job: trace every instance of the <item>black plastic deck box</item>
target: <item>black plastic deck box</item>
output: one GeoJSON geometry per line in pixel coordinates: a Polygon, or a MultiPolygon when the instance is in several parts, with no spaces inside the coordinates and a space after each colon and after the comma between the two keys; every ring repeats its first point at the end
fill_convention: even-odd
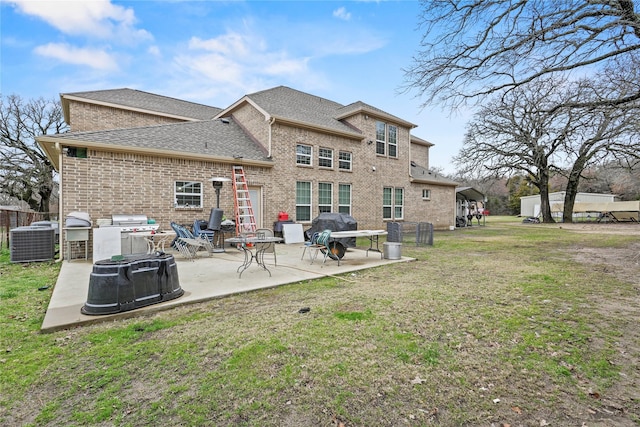
{"type": "Polygon", "coordinates": [[[81,309],[82,313],[88,315],[100,315],[117,313],[167,301],[180,297],[184,292],[180,287],[176,263],[173,255],[159,253],[146,255],[125,256],[123,260],[101,260],[94,263],[92,272],[90,276],[87,302],[81,309]]]}

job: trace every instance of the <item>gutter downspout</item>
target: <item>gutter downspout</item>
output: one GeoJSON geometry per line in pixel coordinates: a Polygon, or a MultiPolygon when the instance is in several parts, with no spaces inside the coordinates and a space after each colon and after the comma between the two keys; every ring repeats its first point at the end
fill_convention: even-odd
{"type": "Polygon", "coordinates": [[[268,158],[272,158],[272,126],[275,121],[275,117],[271,117],[268,121],[269,125],[268,136],[268,158]]]}
{"type": "MultiPolygon", "coordinates": [[[[59,142],[55,142],[55,147],[59,154],[58,153],[59,161],[58,159],[59,171],[59,190],[58,197],[59,201],[58,216],[58,228],[60,232],[59,237],[61,241],[63,238],[62,231],[66,232],[63,228],[63,198],[64,194],[63,189],[63,157],[62,148],[59,142]]],[[[65,244],[60,244],[59,247],[60,254],[59,261],[63,261],[68,256],[65,252],[66,246],[65,244]]]]}

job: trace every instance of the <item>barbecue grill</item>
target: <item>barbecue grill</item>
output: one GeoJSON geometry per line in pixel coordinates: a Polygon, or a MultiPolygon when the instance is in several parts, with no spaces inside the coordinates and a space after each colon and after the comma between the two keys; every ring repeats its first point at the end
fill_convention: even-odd
{"type": "MultiPolygon", "coordinates": [[[[120,229],[121,245],[121,254],[125,255],[143,253],[147,252],[147,243],[145,239],[141,238],[137,238],[134,236],[136,232],[158,231],[159,224],[148,224],[148,219],[146,215],[140,214],[113,214],[111,220],[111,224],[104,224],[99,227],[110,227],[120,229]]],[[[97,242],[100,247],[104,242],[97,242]]]]}
{"type": "Polygon", "coordinates": [[[121,232],[151,231],[156,231],[160,226],[156,224],[148,224],[148,219],[146,215],[142,214],[112,214],[112,226],[119,227],[121,232]]]}

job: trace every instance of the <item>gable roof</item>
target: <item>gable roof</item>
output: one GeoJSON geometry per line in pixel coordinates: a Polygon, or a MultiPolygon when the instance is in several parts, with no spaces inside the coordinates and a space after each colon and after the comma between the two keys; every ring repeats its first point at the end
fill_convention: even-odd
{"type": "Polygon", "coordinates": [[[57,169],[59,168],[57,150],[59,145],[84,147],[123,152],[133,152],[151,155],[163,155],[174,157],[259,164],[263,166],[269,166],[273,163],[267,156],[266,150],[261,145],[249,138],[239,125],[230,119],[177,123],[134,128],[81,132],[41,136],[36,139],[45,150],[57,169]]]}
{"type": "Polygon", "coordinates": [[[223,109],[164,96],[127,88],[69,93],[61,94],[65,120],[70,124],[68,101],[74,100],[146,113],[186,120],[209,120],[219,113],[223,109]]]}
{"type": "Polygon", "coordinates": [[[272,88],[246,95],[228,108],[220,112],[217,117],[229,116],[236,108],[245,103],[249,103],[264,114],[266,120],[273,119],[277,121],[313,128],[332,133],[337,133],[350,138],[359,139],[364,137],[363,133],[346,123],[341,119],[363,112],[412,128],[414,125],[388,113],[359,101],[345,106],[337,102],[303,92],[284,86],[272,88]]]}
{"type": "Polygon", "coordinates": [[[341,108],[337,112],[336,118],[341,119],[360,113],[366,114],[367,113],[373,116],[389,121],[401,124],[411,129],[417,127],[416,125],[368,104],[361,101],[357,101],[341,108]]]}

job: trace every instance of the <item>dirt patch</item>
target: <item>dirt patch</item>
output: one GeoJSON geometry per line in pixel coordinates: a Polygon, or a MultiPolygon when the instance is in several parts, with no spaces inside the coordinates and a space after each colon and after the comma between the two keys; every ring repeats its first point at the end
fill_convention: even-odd
{"type": "MultiPolygon", "coordinates": [[[[548,224],[544,224],[545,227],[556,227],[560,229],[564,229],[578,232],[589,233],[618,234],[623,235],[636,235],[640,236],[640,223],[627,222],[623,223],[597,223],[593,222],[585,223],[578,222],[576,223],[564,223],[552,225],[548,224]]],[[[526,226],[533,226],[530,224],[523,224],[526,226]]]]}
{"type": "MultiPolygon", "coordinates": [[[[640,385],[637,381],[640,362],[640,329],[637,324],[640,317],[640,240],[626,247],[618,248],[609,247],[605,248],[580,247],[569,250],[573,260],[588,266],[595,272],[611,275],[622,282],[633,284],[633,292],[613,292],[606,298],[591,302],[601,316],[604,322],[616,322],[621,333],[616,342],[616,347],[609,363],[621,367],[620,378],[608,391],[606,396],[599,396],[602,405],[598,414],[602,421],[596,425],[617,426],[627,425],[614,420],[626,410],[635,413],[640,412],[640,385]]],[[[558,227],[585,233],[640,235],[640,224],[569,224],[558,227]]]]}

